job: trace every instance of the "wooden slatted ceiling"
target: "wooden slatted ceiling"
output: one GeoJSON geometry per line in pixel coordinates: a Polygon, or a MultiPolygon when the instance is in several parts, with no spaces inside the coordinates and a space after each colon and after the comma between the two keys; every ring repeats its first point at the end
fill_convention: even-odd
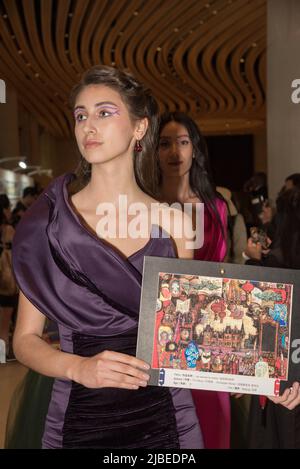
{"type": "Polygon", "coordinates": [[[78,81],[84,70],[97,63],[111,64],[130,71],[149,86],[158,100],[161,110],[181,110],[193,116],[206,134],[249,133],[260,131],[265,128],[266,8],[266,0],[23,0],[1,0],[0,5],[0,77],[8,81],[17,89],[19,98],[27,109],[34,114],[40,123],[54,135],[67,138],[72,134],[73,123],[71,113],[68,107],[68,98],[71,87],[78,81]]]}

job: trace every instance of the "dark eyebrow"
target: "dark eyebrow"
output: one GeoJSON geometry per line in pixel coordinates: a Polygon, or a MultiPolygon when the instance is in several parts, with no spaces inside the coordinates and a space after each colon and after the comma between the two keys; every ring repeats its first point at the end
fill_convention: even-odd
{"type": "MultiPolygon", "coordinates": [[[[180,135],[176,137],[176,139],[184,137],[190,138],[188,134],[182,134],[184,135],[180,135]]],[[[162,135],[161,134],[160,139],[169,139],[169,140],[173,138],[169,136],[166,136],[162,135]]]]}
{"type": "Polygon", "coordinates": [[[114,103],[109,101],[103,101],[105,102],[100,102],[95,104],[95,107],[97,107],[105,105],[110,105],[115,107],[119,107],[114,103]]]}
{"type": "MultiPolygon", "coordinates": [[[[110,105],[115,107],[119,107],[116,104],[110,101],[102,101],[104,102],[100,102],[96,103],[94,107],[99,107],[105,105],[110,105]]],[[[77,105],[74,109],[74,112],[79,109],[85,109],[85,106],[81,105],[77,105]]]]}
{"type": "Polygon", "coordinates": [[[75,107],[73,111],[75,112],[76,111],[80,109],[85,109],[85,107],[81,105],[79,105],[75,107]]]}

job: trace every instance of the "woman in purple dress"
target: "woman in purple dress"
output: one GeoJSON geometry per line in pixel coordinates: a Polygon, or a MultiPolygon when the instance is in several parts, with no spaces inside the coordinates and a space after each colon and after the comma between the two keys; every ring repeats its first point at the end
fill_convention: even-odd
{"type": "MultiPolygon", "coordinates": [[[[166,235],[163,215],[161,226],[149,226],[146,222],[155,201],[143,191],[139,171],[144,158],[153,151],[157,118],[157,104],[147,90],[131,76],[110,67],[96,66],[87,72],[73,92],[76,141],[83,159],[78,177],[68,174],[54,180],[20,222],[13,249],[14,270],[21,290],[18,317],[14,339],[14,348],[17,359],[33,370],[55,379],[43,436],[43,448],[201,448],[202,439],[191,395],[188,390],[162,388],[147,386],[149,365],[135,356],[143,260],[144,255],[191,258],[193,253],[185,248],[185,240],[172,238],[172,229],[166,235]],[[61,350],[54,349],[41,338],[46,317],[58,323],[61,350]],[[135,236],[137,202],[141,211],[139,221],[143,226],[142,234],[135,236]],[[128,209],[120,201],[119,195],[126,198],[128,209]]],[[[173,215],[175,224],[183,218],[179,210],[173,215]]],[[[164,215],[168,215],[167,208],[163,206],[164,215]]]]}
{"type": "MultiPolygon", "coordinates": [[[[214,261],[219,262],[223,261],[226,254],[227,209],[226,202],[216,191],[210,172],[206,143],[196,123],[184,113],[175,112],[163,114],[160,121],[159,136],[158,163],[158,198],[163,202],[173,203],[177,201],[181,204],[188,203],[195,205],[200,202],[204,203],[203,232],[203,245],[194,251],[194,259],[206,261],[214,261]]],[[[208,391],[193,391],[193,396],[203,433],[205,448],[229,448],[230,442],[230,405],[228,393],[208,391]]],[[[193,222],[196,227],[197,220],[195,210],[193,222]]]]}

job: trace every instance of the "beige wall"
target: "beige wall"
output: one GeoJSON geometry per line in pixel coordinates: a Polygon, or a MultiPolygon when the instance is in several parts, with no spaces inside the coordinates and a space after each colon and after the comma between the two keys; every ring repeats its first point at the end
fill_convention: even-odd
{"type": "Polygon", "coordinates": [[[291,84],[294,79],[300,78],[300,0],[268,0],[267,64],[267,129],[268,151],[268,176],[270,195],[273,199],[283,184],[285,178],[292,173],[300,171],[300,104],[294,104],[291,99],[292,89],[291,84]]]}
{"type": "MultiPolygon", "coordinates": [[[[19,156],[27,156],[27,165],[39,165],[44,169],[52,169],[54,177],[68,171],[73,171],[77,164],[78,159],[76,147],[72,140],[63,140],[51,135],[39,125],[37,121],[24,107],[20,102],[18,103],[17,95],[13,88],[6,84],[6,103],[0,104],[0,158],[19,156]]],[[[17,165],[17,161],[4,163],[2,167],[6,169],[14,169],[17,165]]]]}

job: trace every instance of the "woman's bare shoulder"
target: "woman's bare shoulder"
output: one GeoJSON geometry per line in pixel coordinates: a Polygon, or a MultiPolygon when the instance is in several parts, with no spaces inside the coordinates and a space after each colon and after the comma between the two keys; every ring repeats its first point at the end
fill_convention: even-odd
{"type": "Polygon", "coordinates": [[[178,257],[189,259],[193,258],[193,250],[189,246],[193,240],[194,236],[193,230],[192,219],[189,214],[185,213],[182,209],[181,204],[178,204],[170,206],[163,204],[159,204],[160,221],[160,225],[163,230],[169,234],[175,245],[178,257]]]}

